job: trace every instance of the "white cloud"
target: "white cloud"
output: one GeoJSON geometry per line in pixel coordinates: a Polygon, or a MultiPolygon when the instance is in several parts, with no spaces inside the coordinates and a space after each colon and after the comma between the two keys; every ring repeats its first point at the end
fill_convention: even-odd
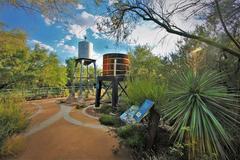
{"type": "Polygon", "coordinates": [[[61,40],[57,43],[57,47],[63,46],[65,42],[63,38],[62,40],[61,40]]]}
{"type": "Polygon", "coordinates": [[[108,3],[109,7],[110,6],[117,2],[119,0],[109,0],[108,3]]]}
{"type": "Polygon", "coordinates": [[[56,20],[56,18],[51,19],[43,15],[40,16],[43,18],[46,25],[49,26],[54,24],[56,20]]]}
{"type": "MultiPolygon", "coordinates": [[[[152,49],[153,54],[158,55],[165,56],[169,54],[171,52],[175,51],[177,48],[176,44],[178,40],[180,40],[182,37],[175,34],[171,34],[166,31],[165,29],[161,28],[155,24],[147,22],[143,22],[142,24],[137,26],[129,37],[130,41],[130,44],[134,46],[134,45],[138,44],[143,45],[148,45],[153,48],[152,49]]],[[[186,21],[179,14],[173,17],[172,18],[172,22],[177,26],[183,30],[187,31],[188,32],[194,31],[195,27],[200,24],[202,23],[202,22],[193,18],[186,21]]]]}
{"type": "Polygon", "coordinates": [[[76,8],[78,10],[82,10],[86,8],[82,5],[82,4],[78,4],[76,8]]]}
{"type": "Polygon", "coordinates": [[[67,35],[59,41],[58,40],[56,46],[60,48],[61,49],[63,50],[61,51],[72,54],[77,55],[77,48],[74,46],[66,44],[65,43],[66,40],[71,40],[72,39],[72,35],[67,35]]]}
{"type": "Polygon", "coordinates": [[[101,20],[105,18],[107,18],[102,16],[97,15],[93,15],[85,11],[84,11],[79,14],[77,14],[74,18],[70,20],[70,24],[68,26],[68,30],[70,34],[80,39],[83,39],[86,34],[88,29],[92,30],[94,38],[100,38],[101,36],[97,28],[97,24],[96,22],[101,20]]]}
{"type": "Polygon", "coordinates": [[[76,55],[77,53],[77,48],[74,46],[65,44],[64,46],[63,44],[63,50],[64,48],[65,52],[76,55]]]}
{"type": "Polygon", "coordinates": [[[69,33],[75,36],[80,39],[83,39],[86,34],[86,26],[82,26],[77,24],[71,24],[73,25],[69,25],[69,33]]]}
{"type": "Polygon", "coordinates": [[[39,44],[40,47],[47,50],[51,52],[56,52],[56,50],[52,47],[51,46],[37,40],[31,40],[30,43],[37,44],[39,44]]]}
{"type": "Polygon", "coordinates": [[[103,63],[103,55],[99,53],[98,53],[93,50],[93,54],[92,58],[97,60],[96,63],[97,67],[102,67],[103,63]]]}
{"type": "Polygon", "coordinates": [[[72,39],[72,35],[67,35],[63,38],[66,40],[71,40],[72,39]]]}
{"type": "Polygon", "coordinates": [[[150,25],[145,24],[137,26],[136,27],[135,29],[129,37],[128,40],[131,46],[140,45],[147,45],[151,47],[152,49],[153,54],[158,55],[164,56],[168,53],[176,49],[175,43],[179,40],[180,37],[175,35],[169,35],[166,37],[167,34],[166,31],[164,31],[158,28],[157,30],[154,25],[150,25]]]}
{"type": "Polygon", "coordinates": [[[65,40],[71,40],[72,39],[72,35],[66,35],[66,36],[59,41],[58,40],[57,47],[61,47],[65,45],[65,40]]]}
{"type": "Polygon", "coordinates": [[[70,54],[74,54],[76,57],[77,53],[77,48],[75,46],[66,44],[65,43],[64,39],[62,39],[57,43],[57,47],[61,48],[63,52],[70,53],[70,54]]]}

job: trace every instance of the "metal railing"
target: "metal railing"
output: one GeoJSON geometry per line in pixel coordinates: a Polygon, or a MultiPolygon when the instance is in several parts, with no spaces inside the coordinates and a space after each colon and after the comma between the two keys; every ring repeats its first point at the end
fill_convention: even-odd
{"type": "Polygon", "coordinates": [[[17,93],[24,97],[24,98],[29,99],[37,99],[53,97],[63,97],[68,95],[69,91],[70,90],[66,87],[58,88],[60,87],[40,87],[38,88],[33,88],[15,89],[1,89],[0,91],[0,95],[3,95],[7,93],[17,93]]]}

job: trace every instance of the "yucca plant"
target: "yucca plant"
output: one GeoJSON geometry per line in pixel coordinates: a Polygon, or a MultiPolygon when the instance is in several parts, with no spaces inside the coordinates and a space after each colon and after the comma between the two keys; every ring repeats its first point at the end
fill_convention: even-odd
{"type": "Polygon", "coordinates": [[[227,159],[227,154],[231,151],[233,151],[232,140],[230,134],[226,131],[226,127],[232,127],[237,124],[239,124],[237,112],[233,112],[239,109],[239,105],[235,104],[235,95],[228,93],[227,88],[220,84],[224,76],[214,71],[199,72],[197,73],[189,69],[176,73],[170,84],[168,95],[171,101],[165,106],[164,113],[164,118],[172,124],[172,138],[174,138],[176,143],[186,144],[188,148],[188,155],[189,159],[197,159],[197,157],[204,155],[211,156],[211,159],[227,159]]]}

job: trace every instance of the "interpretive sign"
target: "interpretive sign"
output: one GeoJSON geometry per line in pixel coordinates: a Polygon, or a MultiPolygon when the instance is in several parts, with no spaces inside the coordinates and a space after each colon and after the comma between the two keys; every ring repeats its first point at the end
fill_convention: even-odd
{"type": "Polygon", "coordinates": [[[139,123],[147,114],[146,113],[153,107],[154,103],[153,101],[146,99],[139,109],[136,113],[133,118],[139,123]]]}
{"type": "Polygon", "coordinates": [[[136,113],[139,109],[139,106],[134,105],[132,106],[121,115],[120,118],[123,122],[130,124],[132,124],[136,123],[136,120],[133,118],[136,113]]]}
{"type": "Polygon", "coordinates": [[[138,123],[148,114],[149,110],[153,107],[154,102],[150,100],[146,99],[142,105],[140,107],[135,105],[132,106],[121,115],[120,118],[123,122],[130,124],[135,124],[137,121],[138,123]]]}

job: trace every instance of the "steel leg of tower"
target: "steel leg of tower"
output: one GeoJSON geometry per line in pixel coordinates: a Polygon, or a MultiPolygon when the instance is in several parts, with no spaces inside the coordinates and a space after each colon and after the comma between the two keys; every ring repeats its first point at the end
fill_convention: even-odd
{"type": "MultiPolygon", "coordinates": [[[[88,84],[89,78],[89,66],[92,62],[94,66],[94,77],[96,81],[97,68],[96,64],[96,60],[92,59],[84,58],[77,58],[79,59],[75,59],[75,66],[74,70],[75,68],[74,75],[75,73],[77,71],[76,67],[77,68],[78,63],[80,63],[80,79],[79,84],[80,98],[82,97],[83,87],[83,78],[84,78],[83,76],[84,66],[86,66],[87,72],[87,82],[86,86],[88,91],[89,89],[89,82],[88,84]]],[[[74,76],[74,80],[76,77],[74,76]]]]}
{"type": "MultiPolygon", "coordinates": [[[[101,102],[100,103],[101,99],[101,92],[103,81],[111,81],[112,83],[111,82],[112,88],[112,107],[116,109],[118,102],[118,88],[119,82],[124,80],[124,77],[122,76],[98,76],[97,78],[96,95],[95,103],[95,107],[99,107],[101,102]]],[[[126,88],[121,86],[121,89],[123,90],[126,88]]]]}
{"type": "Polygon", "coordinates": [[[83,89],[82,82],[83,68],[83,66],[84,60],[81,60],[80,63],[80,82],[79,87],[80,95],[80,99],[82,96],[83,89]]]}
{"type": "Polygon", "coordinates": [[[99,107],[100,105],[101,93],[102,85],[102,81],[97,78],[96,89],[96,94],[95,107],[99,107]]]}
{"type": "Polygon", "coordinates": [[[118,102],[118,80],[115,76],[112,81],[112,107],[116,109],[118,102]]]}

